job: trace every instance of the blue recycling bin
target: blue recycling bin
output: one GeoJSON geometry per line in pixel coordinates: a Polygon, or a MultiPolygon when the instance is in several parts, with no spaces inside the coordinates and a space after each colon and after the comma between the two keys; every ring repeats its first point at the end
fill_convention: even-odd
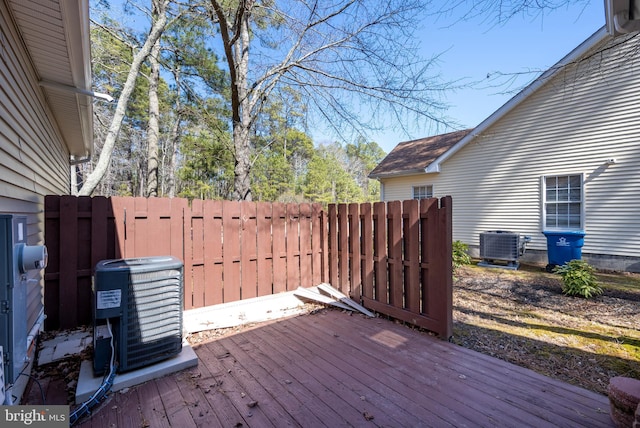
{"type": "Polygon", "coordinates": [[[563,265],[572,260],[581,260],[581,250],[584,244],[585,231],[579,230],[573,231],[545,231],[541,232],[547,237],[548,266],[546,267],[547,271],[552,271],[554,267],[563,265]]]}

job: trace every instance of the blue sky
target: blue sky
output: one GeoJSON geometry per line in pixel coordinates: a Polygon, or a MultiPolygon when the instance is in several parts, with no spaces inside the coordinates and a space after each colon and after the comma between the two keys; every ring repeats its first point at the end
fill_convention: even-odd
{"type": "MultiPolygon", "coordinates": [[[[447,115],[465,127],[474,127],[484,120],[542,72],[561,59],[605,24],[604,7],[602,0],[591,0],[588,5],[579,5],[550,12],[538,17],[513,17],[505,25],[492,25],[486,18],[455,22],[454,16],[436,23],[425,23],[425,28],[421,32],[425,58],[441,52],[439,71],[443,79],[450,80],[464,79],[469,82],[482,82],[476,89],[470,88],[449,93],[445,100],[450,106],[447,115]],[[509,85],[491,88],[491,82],[498,83],[493,79],[487,80],[487,75],[496,72],[511,74],[518,73],[518,78],[509,85]]],[[[399,142],[448,131],[441,129],[431,129],[427,126],[412,130],[408,136],[395,129],[390,124],[387,130],[369,135],[370,139],[376,142],[388,153],[399,142]]],[[[507,82],[507,76],[497,81],[507,82]]],[[[499,75],[493,74],[494,79],[499,75]]]]}
{"type": "MultiPolygon", "coordinates": [[[[451,107],[444,113],[459,125],[458,129],[476,126],[495,111],[540,74],[560,60],[605,24],[604,0],[574,0],[577,4],[535,16],[514,16],[501,26],[493,24],[492,15],[463,20],[456,16],[433,18],[432,22],[426,21],[419,31],[424,59],[440,54],[437,71],[445,81],[480,82],[473,87],[447,92],[444,101],[451,107]],[[503,78],[497,77],[503,72],[503,78]],[[509,76],[518,76],[514,80],[509,76]]],[[[384,124],[385,129],[367,136],[370,141],[376,141],[388,154],[399,142],[428,136],[452,130],[440,128],[436,129],[425,121],[424,126],[409,129],[409,136],[398,130],[394,123],[384,124]]],[[[335,135],[325,134],[321,129],[314,129],[310,131],[316,144],[334,141],[335,135]]],[[[113,12],[119,16],[122,0],[114,1],[113,12]]],[[[136,21],[130,15],[127,19],[136,21]]]]}

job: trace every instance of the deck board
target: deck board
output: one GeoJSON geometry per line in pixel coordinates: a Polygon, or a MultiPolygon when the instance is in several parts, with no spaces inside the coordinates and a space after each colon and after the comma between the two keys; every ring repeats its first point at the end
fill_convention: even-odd
{"type": "Polygon", "coordinates": [[[315,414],[320,417],[326,426],[345,426],[344,415],[355,414],[359,411],[350,405],[344,400],[340,400],[337,394],[337,388],[326,388],[326,378],[314,367],[310,367],[308,363],[310,360],[299,353],[290,356],[285,344],[278,343],[270,338],[264,338],[255,331],[250,331],[245,337],[256,344],[258,348],[267,353],[273,370],[275,369],[280,377],[288,386],[309,408],[315,414]]]}
{"type": "Polygon", "coordinates": [[[143,425],[147,424],[151,427],[165,428],[170,426],[166,416],[157,383],[149,381],[135,388],[135,393],[132,392],[130,397],[131,401],[131,405],[135,404],[140,407],[140,412],[143,425]]]}
{"type": "MultiPolygon", "coordinates": [[[[326,407],[319,405],[316,400],[304,402],[301,397],[309,396],[310,391],[291,381],[291,377],[282,367],[274,367],[275,359],[265,354],[262,349],[267,347],[253,337],[244,337],[232,336],[230,340],[225,342],[225,347],[243,367],[248,368],[262,388],[267,389],[275,399],[282,403],[283,407],[287,408],[295,420],[303,426],[320,426],[325,425],[332,426],[339,421],[339,415],[334,412],[326,413],[326,407]]],[[[286,361],[281,365],[286,366],[286,361]]]]}
{"type": "Polygon", "coordinates": [[[303,330],[298,322],[293,324],[275,324],[272,331],[276,331],[281,335],[273,334],[277,341],[294,344],[306,343],[309,352],[317,357],[313,365],[321,369],[320,376],[332,378],[343,386],[343,392],[336,397],[339,400],[348,399],[356,408],[360,407],[362,414],[366,413],[383,426],[418,426],[422,421],[420,414],[425,414],[426,408],[416,412],[409,411],[408,407],[412,402],[409,397],[399,395],[397,390],[407,388],[401,387],[395,389],[388,386],[393,380],[378,366],[368,363],[363,359],[367,356],[351,352],[357,348],[350,349],[350,352],[338,353],[336,351],[350,348],[339,342],[341,335],[319,330],[313,341],[303,342],[304,337],[310,335],[308,330],[303,330]],[[397,400],[389,400],[388,397],[397,397],[397,400]]]}
{"type": "Polygon", "coordinates": [[[264,427],[417,426],[584,427],[612,427],[607,397],[543,376],[532,371],[452,344],[386,319],[372,319],[335,310],[322,311],[258,325],[194,346],[200,361],[197,367],[138,386],[123,394],[117,394],[79,426],[102,428],[114,423],[134,423],[137,417],[151,426],[204,427],[264,427]]]}
{"type": "MultiPolygon", "coordinates": [[[[565,398],[569,385],[558,382],[557,386],[561,387],[552,403],[531,395],[531,387],[545,387],[545,393],[553,395],[556,385],[550,384],[549,379],[530,371],[510,370],[496,373],[495,360],[464,358],[467,350],[442,342],[434,342],[431,338],[411,336],[412,331],[408,329],[395,329],[393,333],[393,340],[397,343],[403,340],[407,342],[401,350],[394,352],[390,347],[381,347],[377,352],[387,361],[392,362],[396,369],[406,375],[401,381],[410,386],[413,380],[418,380],[418,387],[426,385],[452,399],[451,408],[457,404],[464,416],[464,407],[476,407],[478,412],[492,419],[497,411],[503,412],[504,423],[513,418],[515,423],[531,423],[531,416],[536,415],[543,422],[551,418],[555,423],[560,424],[565,418],[567,423],[583,421],[579,414],[589,410],[591,403],[580,395],[569,403],[565,398]],[[427,372],[415,370],[416,365],[425,364],[433,369],[427,372]],[[563,403],[565,407],[555,407],[558,402],[563,403]],[[482,364],[484,360],[488,361],[488,368],[482,364]]],[[[345,336],[350,343],[365,347],[367,334],[373,337],[381,333],[376,329],[366,329],[367,324],[362,324],[363,328],[356,334],[349,334],[346,329],[349,326],[336,324],[335,319],[327,319],[329,325],[339,338],[345,336]]],[[[325,329],[328,323],[323,323],[321,329],[325,329]]],[[[476,353],[471,351],[470,356],[477,357],[476,353]]],[[[479,422],[476,414],[474,422],[479,422]]],[[[392,333],[386,332],[387,338],[392,333]]],[[[429,397],[436,400],[440,397],[429,397]]]]}
{"type": "Polygon", "coordinates": [[[190,387],[198,390],[206,396],[206,401],[214,412],[219,422],[216,425],[213,421],[211,426],[234,427],[243,421],[243,417],[232,404],[229,398],[224,392],[223,374],[220,372],[211,372],[201,360],[198,366],[185,371],[180,377],[183,388],[187,389],[190,387]]]}

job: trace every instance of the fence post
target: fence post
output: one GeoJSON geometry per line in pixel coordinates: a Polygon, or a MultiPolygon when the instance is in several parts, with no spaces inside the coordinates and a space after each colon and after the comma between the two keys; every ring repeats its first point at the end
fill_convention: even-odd
{"type": "Polygon", "coordinates": [[[361,287],[362,283],[361,260],[361,249],[360,226],[359,204],[355,203],[348,204],[348,222],[349,226],[348,231],[348,242],[349,268],[348,272],[350,296],[355,299],[360,299],[362,291],[361,287]]]}
{"type": "Polygon", "coordinates": [[[61,231],[60,222],[60,207],[61,197],[57,195],[53,196],[45,196],[45,244],[48,248],[49,254],[48,264],[45,270],[45,281],[44,306],[46,315],[45,322],[45,330],[55,330],[60,328],[59,318],[60,284],[61,286],[60,271],[60,235],[61,231]]]}
{"type": "Polygon", "coordinates": [[[59,296],[60,320],[60,329],[67,329],[76,327],[78,323],[76,318],[78,301],[78,284],[77,280],[78,258],[78,197],[66,195],[61,197],[60,206],[60,251],[65,256],[60,258],[60,269],[61,287],[59,296]]]}
{"type": "Polygon", "coordinates": [[[286,206],[286,249],[287,271],[287,290],[293,290],[300,286],[300,244],[299,219],[300,213],[298,204],[288,203],[286,206]]]}
{"type": "Polygon", "coordinates": [[[312,269],[313,258],[312,239],[312,210],[311,205],[307,203],[299,204],[300,213],[299,222],[299,227],[300,233],[299,237],[300,257],[300,286],[305,287],[313,286],[318,284],[313,282],[312,269]]]}
{"type": "Polygon", "coordinates": [[[420,297],[419,270],[419,251],[420,253],[419,241],[420,225],[419,221],[418,200],[413,199],[403,201],[403,229],[404,259],[403,266],[404,274],[405,296],[405,306],[411,312],[417,314],[421,313],[420,297]]]}
{"type": "Polygon", "coordinates": [[[242,299],[257,297],[258,293],[257,248],[257,207],[255,202],[247,201],[243,201],[240,206],[241,210],[240,216],[241,222],[241,234],[240,238],[241,246],[241,273],[242,299]]]}
{"type": "Polygon", "coordinates": [[[388,211],[387,213],[388,229],[387,227],[389,251],[388,255],[389,275],[389,292],[390,304],[397,308],[404,308],[403,271],[402,248],[402,223],[401,202],[397,201],[392,201],[387,204],[388,211]]]}
{"type": "Polygon", "coordinates": [[[312,258],[312,282],[314,286],[327,280],[325,272],[326,265],[325,261],[327,256],[325,248],[328,236],[326,233],[326,215],[320,204],[312,204],[312,225],[311,223],[312,230],[311,244],[312,258]]]}
{"type": "Polygon", "coordinates": [[[373,290],[373,283],[374,250],[371,203],[363,203],[360,207],[361,237],[361,253],[362,275],[362,295],[370,299],[372,299],[374,295],[373,290]]]}
{"type": "Polygon", "coordinates": [[[329,204],[328,222],[328,231],[329,235],[328,242],[328,257],[329,279],[330,284],[335,287],[339,287],[338,280],[338,260],[339,256],[338,241],[337,218],[338,217],[336,204],[329,204]]]}
{"type": "Polygon", "coordinates": [[[270,203],[259,203],[257,206],[257,259],[258,287],[257,292],[259,296],[269,295],[274,293],[273,281],[274,271],[274,255],[272,245],[272,228],[273,220],[272,209],[273,205],[270,203]]]}
{"type": "Polygon", "coordinates": [[[204,234],[204,245],[205,285],[205,306],[213,305],[223,303],[223,265],[222,248],[223,244],[222,240],[223,236],[222,222],[223,210],[222,201],[205,200],[203,208],[204,234]]]}
{"type": "Polygon", "coordinates": [[[346,295],[350,295],[351,291],[349,288],[349,262],[348,219],[348,208],[347,204],[339,204],[338,209],[338,283],[336,287],[346,295]]]}
{"type": "Polygon", "coordinates": [[[387,227],[386,204],[383,202],[376,202],[373,206],[374,211],[373,216],[374,250],[374,275],[375,285],[374,289],[375,293],[374,299],[379,302],[389,304],[388,288],[389,284],[388,279],[388,266],[387,227]]]}
{"type": "Polygon", "coordinates": [[[206,285],[204,251],[204,201],[194,199],[191,203],[191,208],[187,207],[184,211],[184,226],[182,229],[186,235],[185,236],[184,260],[185,284],[184,305],[185,309],[204,307],[205,303],[206,285]]]}
{"type": "Polygon", "coordinates": [[[286,241],[285,229],[286,227],[286,206],[282,203],[274,203],[272,207],[272,223],[273,267],[273,293],[278,293],[287,290],[287,264],[286,241]]]}
{"type": "Polygon", "coordinates": [[[453,333],[452,310],[453,291],[452,240],[452,200],[451,196],[446,196],[440,199],[439,222],[439,239],[442,244],[442,250],[440,253],[439,263],[441,275],[442,286],[437,288],[439,291],[436,298],[441,303],[439,306],[438,319],[442,320],[441,329],[439,332],[440,336],[446,339],[450,338],[453,333]]]}
{"type": "Polygon", "coordinates": [[[240,235],[240,212],[241,214],[240,202],[234,201],[223,201],[223,273],[224,277],[223,292],[224,302],[231,302],[241,300],[241,289],[240,262],[241,258],[240,235]]]}

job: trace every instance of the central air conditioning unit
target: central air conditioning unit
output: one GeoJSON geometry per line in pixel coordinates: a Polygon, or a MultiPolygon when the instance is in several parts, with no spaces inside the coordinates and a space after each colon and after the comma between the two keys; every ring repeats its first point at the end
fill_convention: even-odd
{"type": "Polygon", "coordinates": [[[177,258],[166,256],[128,259],[104,260],[96,265],[93,288],[94,302],[94,374],[101,375],[108,371],[111,352],[111,335],[115,344],[115,358],[118,364],[117,372],[125,372],[146,366],[179,354],[182,350],[183,310],[183,263],[177,258]]]}
{"type": "Polygon", "coordinates": [[[483,260],[477,265],[488,267],[499,267],[513,269],[517,269],[519,266],[518,258],[525,253],[526,243],[530,242],[531,238],[527,236],[521,237],[520,234],[507,231],[498,230],[484,232],[480,234],[480,258],[483,260]],[[498,264],[495,262],[501,262],[507,264],[498,264]]]}

